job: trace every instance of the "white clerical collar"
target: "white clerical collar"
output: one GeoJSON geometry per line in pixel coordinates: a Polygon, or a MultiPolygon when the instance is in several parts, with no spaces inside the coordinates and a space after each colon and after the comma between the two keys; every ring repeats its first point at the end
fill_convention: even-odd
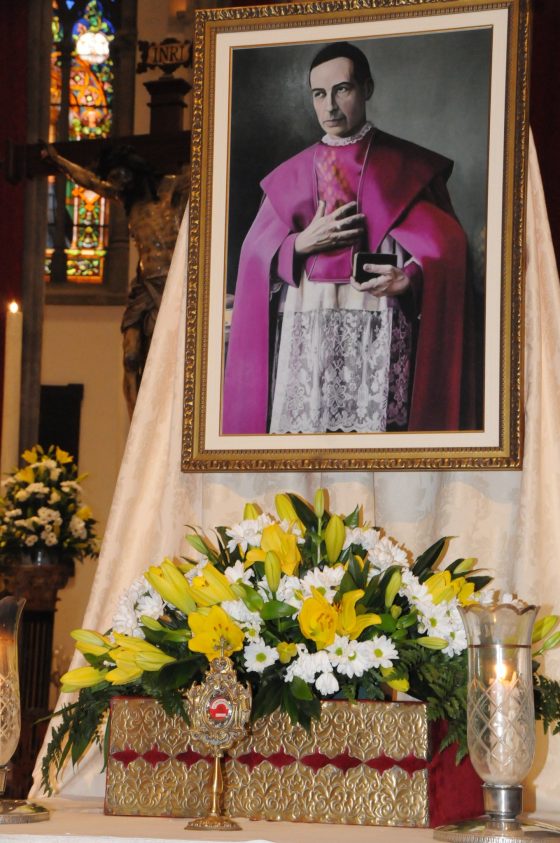
{"type": "Polygon", "coordinates": [[[326,145],[335,147],[351,145],[363,139],[369,131],[373,129],[373,125],[368,121],[367,121],[356,134],[344,137],[338,137],[327,134],[325,134],[321,140],[326,145]]]}

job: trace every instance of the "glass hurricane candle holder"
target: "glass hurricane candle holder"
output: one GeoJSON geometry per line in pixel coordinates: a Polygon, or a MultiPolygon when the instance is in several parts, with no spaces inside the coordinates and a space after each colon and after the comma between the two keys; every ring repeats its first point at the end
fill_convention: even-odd
{"type": "MultiPolygon", "coordinates": [[[[0,797],[5,790],[10,761],[19,743],[21,724],[17,642],[19,623],[25,600],[10,596],[0,599],[0,797]]],[[[0,823],[21,823],[45,820],[49,818],[49,811],[41,806],[22,800],[0,799],[0,823]]]]}
{"type": "Polygon", "coordinates": [[[468,650],[467,738],[471,763],[483,782],[485,817],[452,826],[439,827],[434,833],[435,839],[455,841],[491,841],[519,839],[560,840],[560,830],[543,823],[517,819],[522,810],[522,782],[532,766],[535,750],[535,725],[532,656],[531,651],[532,633],[538,607],[517,600],[513,602],[475,603],[459,608],[466,631],[468,650]]]}

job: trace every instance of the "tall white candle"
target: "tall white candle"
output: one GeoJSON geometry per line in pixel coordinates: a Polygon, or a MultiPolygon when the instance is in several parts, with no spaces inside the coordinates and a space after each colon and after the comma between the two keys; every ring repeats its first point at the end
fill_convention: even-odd
{"type": "Polygon", "coordinates": [[[17,303],[12,301],[8,307],[6,318],[4,361],[3,404],[2,417],[0,468],[2,475],[13,470],[19,463],[19,434],[21,390],[21,368],[23,325],[23,315],[17,303]]]}

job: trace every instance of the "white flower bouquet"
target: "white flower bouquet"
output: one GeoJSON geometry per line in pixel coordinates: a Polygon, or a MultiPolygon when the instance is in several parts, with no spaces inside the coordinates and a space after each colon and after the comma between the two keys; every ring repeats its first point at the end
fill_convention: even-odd
{"type": "MultiPolygon", "coordinates": [[[[43,781],[48,789],[51,764],[58,770],[69,752],[75,763],[93,739],[101,740],[100,730],[113,695],[149,695],[160,701],[168,713],[184,716],[183,690],[203,678],[209,660],[222,653],[232,658],[240,679],[252,685],[254,720],[279,709],[307,729],[320,714],[320,701],[326,697],[390,699],[395,690],[406,692],[427,703],[429,718],[449,721],[445,745],[457,742],[459,758],[466,753],[466,639],[458,607],[475,600],[491,578],[476,573],[474,558],[459,558],[438,571],[450,541],[443,537],[412,562],[408,552],[379,529],[361,523],[358,507],[346,517],[327,512],[323,489],[318,491],[312,505],[293,494],[277,494],[275,517],[247,503],[241,523],[216,528],[213,539],[196,530],[187,539],[199,558],[166,560],[150,568],[119,599],[110,631],[75,630],[73,635],[88,664],[62,676],[62,691],[79,691],[78,700],[64,707],[44,760],[43,781]]],[[[536,704],[547,725],[557,721],[560,713],[560,686],[553,682],[545,688],[549,708],[536,704]]],[[[557,620],[553,615],[537,625],[541,637],[548,636],[557,620]]],[[[540,652],[557,641],[558,633],[542,645],[540,652]]]]}
{"type": "Polygon", "coordinates": [[[52,551],[63,560],[82,560],[86,557],[97,557],[98,549],[95,527],[96,522],[89,507],[81,503],[81,482],[84,476],[78,476],[78,470],[72,456],[56,446],[51,446],[45,451],[39,444],[23,453],[24,466],[15,471],[3,481],[3,496],[0,500],[0,556],[15,559],[26,553],[33,553],[40,549],[52,551]]]}

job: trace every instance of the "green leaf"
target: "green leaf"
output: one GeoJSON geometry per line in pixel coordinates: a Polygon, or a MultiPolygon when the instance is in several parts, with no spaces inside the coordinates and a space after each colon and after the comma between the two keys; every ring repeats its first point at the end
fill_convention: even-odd
{"type": "Polygon", "coordinates": [[[344,518],[344,525],[350,528],[355,528],[359,526],[360,507],[357,505],[353,511],[353,512],[348,515],[344,518]]]}
{"type": "Polygon", "coordinates": [[[558,631],[545,640],[537,652],[537,654],[540,654],[556,647],[560,644],[560,631],[558,631]]]}
{"type": "MultiPolygon", "coordinates": [[[[293,505],[297,515],[307,530],[315,531],[317,527],[317,522],[318,520],[313,508],[305,501],[294,493],[287,493],[289,498],[293,505]]],[[[325,509],[323,516],[323,524],[330,518],[330,513],[325,509]]]]}
{"type": "Polygon", "coordinates": [[[142,683],[144,687],[152,693],[187,687],[193,681],[194,677],[201,673],[201,667],[204,661],[198,656],[164,665],[158,672],[145,672],[142,676],[142,683]]]}
{"type": "Polygon", "coordinates": [[[259,688],[253,698],[251,712],[251,720],[255,721],[264,716],[270,714],[280,706],[285,684],[282,678],[277,676],[267,680],[263,675],[263,679],[259,688]]]}
{"type": "Polygon", "coordinates": [[[297,608],[285,602],[276,600],[271,600],[264,604],[263,608],[260,613],[263,620],[271,620],[285,617],[289,617],[293,615],[297,612],[297,608]]]}
{"type": "Polygon", "coordinates": [[[452,537],[443,537],[437,541],[432,545],[417,558],[412,568],[412,572],[415,576],[420,577],[428,571],[433,570],[441,559],[445,554],[449,542],[452,537]]]}
{"type": "Polygon", "coordinates": [[[292,694],[296,699],[308,701],[313,699],[314,696],[308,684],[304,680],[299,677],[295,676],[290,684],[290,689],[292,694]]]}
{"type": "Polygon", "coordinates": [[[473,576],[471,577],[466,577],[467,582],[473,583],[475,587],[475,591],[480,591],[494,579],[490,576],[473,576]]]}

